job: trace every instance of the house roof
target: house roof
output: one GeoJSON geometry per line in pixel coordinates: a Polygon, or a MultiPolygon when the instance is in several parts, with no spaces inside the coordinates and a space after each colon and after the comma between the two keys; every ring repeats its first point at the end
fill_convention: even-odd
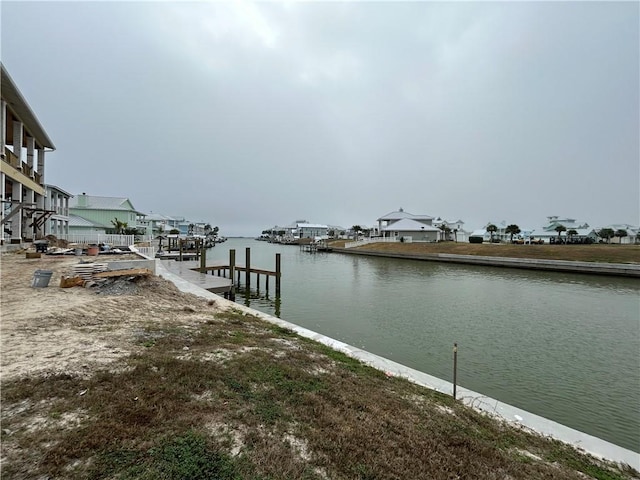
{"type": "Polygon", "coordinates": [[[298,223],[297,226],[299,228],[305,228],[324,229],[329,227],[326,225],[320,224],[302,223],[298,223]]]}
{"type": "Polygon", "coordinates": [[[169,216],[164,215],[156,213],[151,213],[146,215],[146,219],[150,221],[170,221],[175,220],[175,219],[169,216]]]}
{"type": "Polygon", "coordinates": [[[70,208],[74,208],[100,210],[112,210],[133,211],[138,214],[147,215],[142,212],[136,211],[131,202],[128,198],[117,197],[95,196],[80,194],[81,195],[76,195],[70,203],[70,208]],[[84,205],[80,205],[81,202],[85,202],[84,205]]]}
{"type": "MultiPolygon", "coordinates": [[[[6,100],[8,108],[15,114],[35,140],[38,145],[52,149],[56,148],[25,99],[8,73],[3,64],[0,64],[1,70],[1,75],[0,90],[2,93],[2,98],[6,100]]],[[[11,142],[11,139],[6,140],[11,142]]]]}
{"type": "Polygon", "coordinates": [[[73,214],[69,214],[69,227],[81,227],[98,228],[105,229],[109,227],[103,225],[84,218],[80,216],[73,214]]]}
{"type": "Polygon", "coordinates": [[[640,227],[631,225],[629,224],[611,224],[606,227],[602,227],[605,228],[609,228],[615,231],[620,230],[626,230],[628,234],[632,235],[636,235],[640,231],[640,227]]]}
{"type": "Polygon", "coordinates": [[[415,215],[410,213],[403,210],[391,212],[377,219],[377,221],[385,221],[406,219],[421,220],[432,220],[434,217],[427,215],[415,215]]]}
{"type": "Polygon", "coordinates": [[[428,225],[426,225],[415,220],[406,218],[397,221],[389,225],[382,227],[382,231],[408,231],[425,232],[429,231],[433,232],[437,232],[440,230],[438,228],[428,225]]]}
{"type": "Polygon", "coordinates": [[[570,218],[548,217],[549,221],[549,224],[543,227],[544,230],[549,231],[554,231],[558,225],[562,225],[568,229],[566,230],[572,229],[587,228],[590,226],[586,223],[580,223],[575,220],[570,218]]]}
{"type": "Polygon", "coordinates": [[[71,198],[74,196],[70,193],[57,186],[50,184],[45,184],[44,186],[46,190],[50,190],[59,192],[68,197],[71,198]]]}

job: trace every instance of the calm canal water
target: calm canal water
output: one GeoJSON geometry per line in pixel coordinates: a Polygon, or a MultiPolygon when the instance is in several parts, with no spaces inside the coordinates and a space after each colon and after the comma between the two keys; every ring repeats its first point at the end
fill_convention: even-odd
{"type": "Polygon", "coordinates": [[[265,298],[264,277],[260,278],[262,292],[255,292],[255,275],[252,279],[253,291],[247,298],[240,293],[236,301],[432,375],[452,381],[452,344],[458,342],[458,381],[460,385],[635,451],[640,452],[640,281],[632,279],[460,265],[326,253],[309,254],[296,247],[234,238],[208,251],[208,261],[228,261],[230,248],[236,249],[237,264],[245,264],[245,247],[251,247],[252,267],[275,270],[275,253],[281,253],[283,278],[280,303],[274,300],[274,282],[271,278],[269,298],[265,298]]]}

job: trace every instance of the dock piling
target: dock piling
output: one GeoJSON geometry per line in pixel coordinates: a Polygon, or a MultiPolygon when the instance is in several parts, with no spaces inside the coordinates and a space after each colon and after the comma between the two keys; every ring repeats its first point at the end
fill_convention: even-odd
{"type": "Polygon", "coordinates": [[[275,264],[276,272],[275,276],[276,278],[276,296],[278,297],[280,296],[281,288],[281,255],[280,253],[276,253],[276,266],[275,264]]]}
{"type": "Polygon", "coordinates": [[[456,395],[457,365],[457,343],[454,343],[453,352],[453,398],[456,399],[456,395]]]}
{"type": "Polygon", "coordinates": [[[250,288],[250,275],[251,269],[250,262],[251,256],[250,247],[246,247],[245,256],[245,281],[246,289],[249,290],[250,288]]]}
{"type": "Polygon", "coordinates": [[[235,302],[235,287],[233,284],[233,280],[235,269],[235,249],[230,249],[229,252],[229,266],[230,278],[232,282],[232,284],[230,292],[230,299],[235,302]]]}
{"type": "Polygon", "coordinates": [[[200,255],[200,272],[202,273],[206,273],[206,250],[203,245],[201,248],[200,255]]]}

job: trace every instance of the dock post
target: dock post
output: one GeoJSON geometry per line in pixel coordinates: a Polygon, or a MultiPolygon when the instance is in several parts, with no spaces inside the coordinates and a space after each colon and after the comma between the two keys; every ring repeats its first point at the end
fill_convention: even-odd
{"type": "Polygon", "coordinates": [[[453,398],[456,399],[456,394],[457,372],[457,343],[454,343],[453,352],[453,398]]]}
{"type": "Polygon", "coordinates": [[[281,288],[281,255],[280,253],[276,253],[276,267],[275,265],[276,270],[275,274],[276,280],[276,296],[278,297],[280,296],[281,288]]]}
{"type": "Polygon", "coordinates": [[[235,301],[235,286],[233,282],[234,275],[235,269],[235,249],[230,249],[229,252],[229,264],[230,278],[232,282],[231,285],[230,296],[230,300],[235,301]]]}
{"type": "Polygon", "coordinates": [[[181,239],[179,239],[179,261],[182,262],[183,260],[183,240],[181,239]]]}
{"type": "Polygon", "coordinates": [[[250,247],[246,247],[245,257],[245,285],[246,289],[249,290],[250,288],[250,271],[251,273],[250,264],[250,260],[251,256],[250,251],[250,247]]]}
{"type": "Polygon", "coordinates": [[[202,273],[206,273],[206,251],[204,247],[203,245],[200,251],[200,272],[202,273]]]}
{"type": "Polygon", "coordinates": [[[269,280],[270,276],[268,273],[265,275],[266,277],[265,283],[266,281],[265,289],[268,296],[269,288],[269,280]]]}

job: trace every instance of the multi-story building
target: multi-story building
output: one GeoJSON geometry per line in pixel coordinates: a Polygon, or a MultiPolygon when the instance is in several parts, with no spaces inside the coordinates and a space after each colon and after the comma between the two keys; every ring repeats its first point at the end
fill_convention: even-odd
{"type": "Polygon", "coordinates": [[[0,243],[19,243],[45,237],[45,222],[54,213],[46,209],[45,202],[45,153],[56,148],[25,99],[2,64],[1,68],[0,143],[0,197],[2,204],[0,211],[0,222],[2,229],[0,236],[0,243]]]}
{"type": "Polygon", "coordinates": [[[74,196],[59,187],[52,185],[46,184],[45,187],[46,194],[45,199],[45,209],[53,214],[45,221],[45,235],[53,235],[57,237],[69,234],[69,220],[70,222],[69,201],[74,196]]]}

